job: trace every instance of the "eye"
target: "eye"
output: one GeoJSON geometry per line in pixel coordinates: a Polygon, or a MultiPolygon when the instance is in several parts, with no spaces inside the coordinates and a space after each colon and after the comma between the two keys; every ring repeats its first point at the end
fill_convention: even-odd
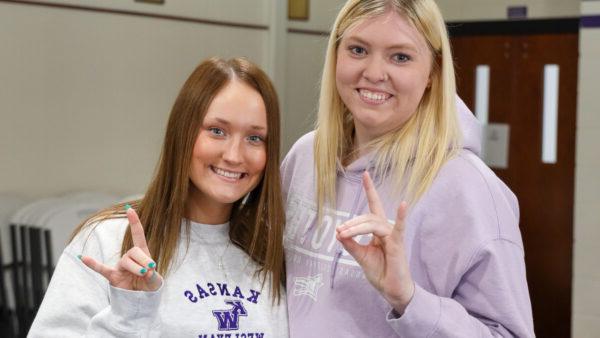
{"type": "Polygon", "coordinates": [[[348,51],[349,50],[351,54],[358,56],[362,56],[362,55],[366,54],[366,49],[360,46],[352,45],[348,47],[348,51]]]}
{"type": "Polygon", "coordinates": [[[214,127],[209,127],[208,130],[212,135],[217,136],[224,136],[225,133],[224,132],[222,129],[214,127]]]}
{"type": "Polygon", "coordinates": [[[264,138],[258,135],[250,135],[252,136],[248,136],[247,138],[250,143],[256,144],[260,144],[264,142],[264,138]]]}
{"type": "Polygon", "coordinates": [[[409,55],[402,53],[397,53],[392,56],[392,60],[396,63],[403,63],[407,62],[411,60],[411,58],[409,55]]]}

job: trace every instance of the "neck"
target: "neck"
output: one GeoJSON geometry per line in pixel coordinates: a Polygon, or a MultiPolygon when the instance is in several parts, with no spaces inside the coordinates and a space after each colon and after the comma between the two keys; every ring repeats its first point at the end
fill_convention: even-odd
{"type": "Polygon", "coordinates": [[[355,126],[352,144],[351,146],[351,150],[346,156],[341,163],[345,166],[349,165],[357,159],[361,157],[369,151],[367,145],[374,139],[370,135],[360,130],[355,126]]]}
{"type": "Polygon", "coordinates": [[[194,222],[204,224],[222,224],[229,221],[233,204],[229,203],[221,203],[206,198],[197,192],[190,192],[190,193],[186,202],[186,218],[194,222]]]}

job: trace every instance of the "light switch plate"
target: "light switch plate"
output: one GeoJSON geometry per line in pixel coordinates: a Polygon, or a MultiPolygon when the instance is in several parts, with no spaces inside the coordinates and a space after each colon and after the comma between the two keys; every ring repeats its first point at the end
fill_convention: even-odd
{"type": "Polygon", "coordinates": [[[510,127],[508,124],[500,123],[490,123],[483,126],[483,132],[482,157],[485,163],[491,168],[504,169],[508,168],[510,127]]]}

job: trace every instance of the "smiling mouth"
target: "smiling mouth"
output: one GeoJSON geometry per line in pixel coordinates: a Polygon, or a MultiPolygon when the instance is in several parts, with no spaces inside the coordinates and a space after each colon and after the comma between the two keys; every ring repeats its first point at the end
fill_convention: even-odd
{"type": "Polygon", "coordinates": [[[372,91],[365,89],[357,89],[357,91],[359,95],[362,100],[368,102],[368,103],[379,104],[383,103],[390,99],[393,95],[389,94],[390,93],[372,91]]]}
{"type": "Polygon", "coordinates": [[[215,167],[211,165],[210,167],[213,172],[218,175],[227,179],[232,180],[238,180],[243,178],[248,175],[246,174],[248,173],[236,172],[230,171],[215,167]]]}

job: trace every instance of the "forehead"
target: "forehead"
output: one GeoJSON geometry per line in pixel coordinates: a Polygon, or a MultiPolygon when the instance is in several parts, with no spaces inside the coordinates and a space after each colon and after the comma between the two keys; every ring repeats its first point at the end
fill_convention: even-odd
{"type": "Polygon", "coordinates": [[[232,124],[254,126],[266,128],[267,124],[266,108],[263,98],[257,90],[244,82],[236,79],[233,79],[219,91],[210,104],[204,118],[206,120],[218,119],[232,124]]]}
{"type": "Polygon", "coordinates": [[[428,50],[426,39],[406,16],[390,10],[383,14],[365,19],[350,27],[343,35],[342,40],[354,38],[364,41],[370,44],[386,46],[399,45],[411,45],[422,51],[428,50]]]}

